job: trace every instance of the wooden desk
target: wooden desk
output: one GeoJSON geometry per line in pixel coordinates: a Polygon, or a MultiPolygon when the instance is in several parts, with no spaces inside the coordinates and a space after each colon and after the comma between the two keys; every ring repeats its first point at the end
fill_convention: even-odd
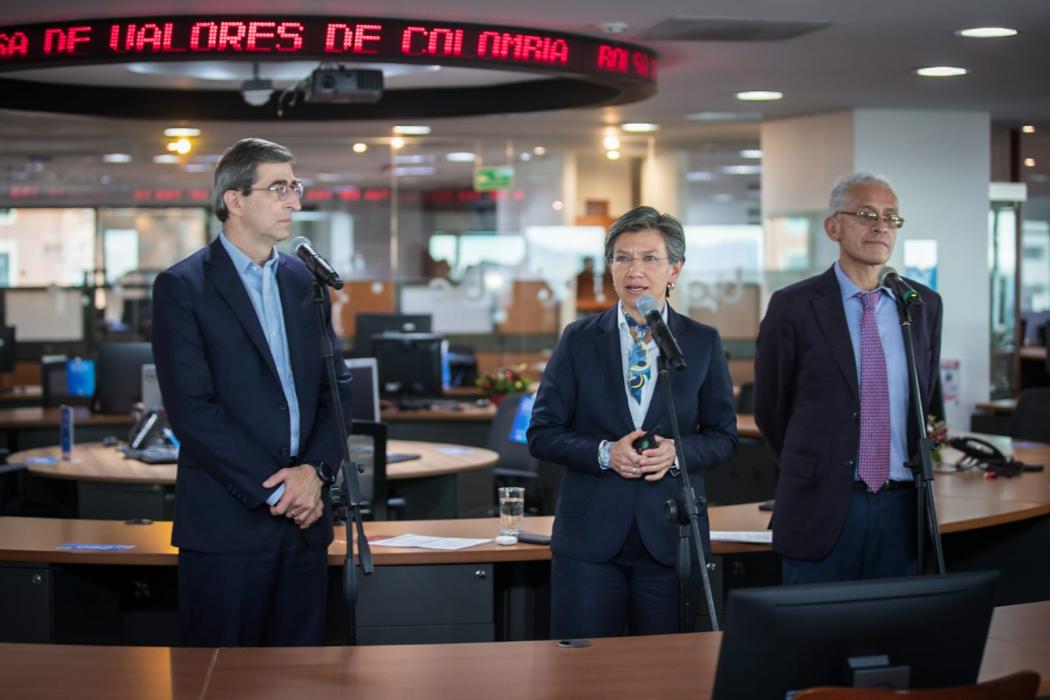
{"type": "Polygon", "coordinates": [[[484,406],[479,406],[474,402],[458,402],[455,408],[441,407],[425,409],[402,410],[395,408],[381,410],[381,420],[386,423],[417,421],[432,422],[446,422],[455,423],[468,422],[491,423],[496,414],[496,406],[490,403],[484,406]]]}
{"type": "Polygon", "coordinates": [[[7,407],[21,407],[38,405],[42,402],[43,396],[42,387],[38,385],[17,385],[0,391],[0,406],[7,407]]]}
{"type": "MultiPolygon", "coordinates": [[[[7,697],[64,700],[69,697],[102,696],[116,698],[168,697],[201,699],[239,697],[268,698],[307,697],[316,700],[356,697],[403,700],[437,700],[466,698],[606,700],[663,697],[710,698],[721,641],[720,632],[594,640],[588,649],[561,649],[550,641],[439,645],[232,649],[109,647],[21,644],[0,644],[0,670],[7,697]]],[[[1050,602],[997,608],[994,612],[979,678],[985,681],[1027,668],[1041,674],[1040,696],[1050,691],[1050,602]]]]}
{"type": "Polygon", "coordinates": [[[1015,397],[1010,399],[1000,399],[977,403],[974,409],[987,413],[998,415],[1012,415],[1017,406],[1017,400],[1015,397]]]}
{"type": "Polygon", "coordinates": [[[755,421],[754,415],[750,414],[737,414],[737,431],[739,437],[744,438],[761,439],[761,434],[755,421]]]}
{"type": "MultiPolygon", "coordinates": [[[[7,447],[13,452],[21,448],[38,446],[53,443],[58,439],[60,419],[60,407],[23,406],[0,408],[0,430],[5,434],[7,447]]],[[[74,417],[75,435],[80,436],[87,436],[98,441],[108,433],[118,433],[125,434],[133,424],[132,414],[113,414],[93,413],[85,406],[74,407],[74,417]]]]}

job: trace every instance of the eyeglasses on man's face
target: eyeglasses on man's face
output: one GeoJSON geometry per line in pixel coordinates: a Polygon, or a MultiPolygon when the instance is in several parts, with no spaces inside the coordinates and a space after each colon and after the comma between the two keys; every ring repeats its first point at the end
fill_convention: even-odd
{"type": "Polygon", "coordinates": [[[668,257],[661,257],[654,255],[645,255],[638,257],[621,254],[613,256],[611,262],[615,267],[625,269],[636,263],[641,267],[645,269],[656,269],[668,261],[668,257]]]}
{"type": "Polygon", "coordinates": [[[296,180],[289,182],[277,182],[267,187],[259,188],[246,188],[250,191],[270,191],[277,195],[278,199],[283,201],[287,199],[293,192],[299,200],[302,198],[305,189],[302,181],[296,180]]]}
{"type": "Polygon", "coordinates": [[[855,217],[867,225],[873,225],[880,221],[884,221],[886,225],[892,228],[899,229],[903,227],[904,223],[904,219],[898,215],[894,214],[890,214],[883,216],[872,210],[868,209],[861,209],[856,211],[836,211],[835,214],[843,214],[855,217]]]}

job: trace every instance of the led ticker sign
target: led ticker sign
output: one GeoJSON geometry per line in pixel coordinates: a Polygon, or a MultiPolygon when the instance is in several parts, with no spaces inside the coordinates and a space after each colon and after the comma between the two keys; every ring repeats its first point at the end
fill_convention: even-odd
{"type": "Polygon", "coordinates": [[[170,17],[82,20],[0,28],[0,72],[86,63],[113,63],[150,60],[280,60],[310,58],[335,62],[371,61],[443,64],[583,75],[653,85],[656,78],[656,54],[648,48],[599,38],[528,28],[383,18],[259,16],[178,16],[170,17]]]}

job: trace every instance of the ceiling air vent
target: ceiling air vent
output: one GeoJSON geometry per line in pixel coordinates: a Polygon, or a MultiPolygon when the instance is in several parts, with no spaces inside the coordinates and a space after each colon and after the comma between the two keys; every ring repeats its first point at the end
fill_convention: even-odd
{"type": "Polygon", "coordinates": [[[672,17],[638,34],[635,39],[661,41],[738,41],[745,42],[778,41],[798,37],[831,26],[836,22],[821,20],[786,20],[712,17],[672,17]]]}

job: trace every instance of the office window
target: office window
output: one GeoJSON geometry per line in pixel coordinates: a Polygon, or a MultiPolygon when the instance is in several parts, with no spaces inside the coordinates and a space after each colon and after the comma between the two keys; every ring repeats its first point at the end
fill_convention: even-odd
{"type": "Polygon", "coordinates": [[[82,284],[94,267],[95,243],[95,211],[87,208],[12,208],[0,215],[0,285],[10,287],[74,286],[82,284]]]}

